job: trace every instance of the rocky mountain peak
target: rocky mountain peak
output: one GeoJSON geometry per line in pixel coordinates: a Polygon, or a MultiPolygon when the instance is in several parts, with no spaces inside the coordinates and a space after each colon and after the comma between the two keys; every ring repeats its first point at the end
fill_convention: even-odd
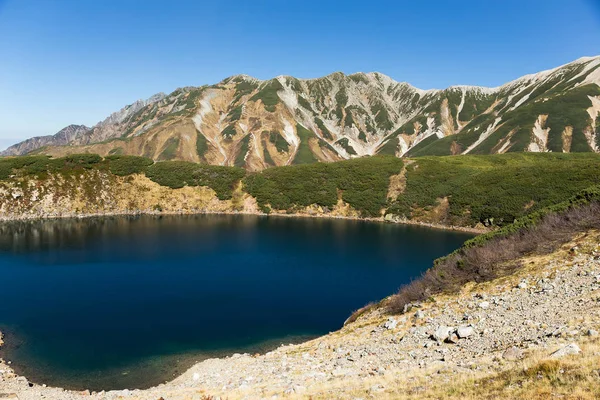
{"type": "Polygon", "coordinates": [[[422,90],[378,72],[346,74],[337,71],[322,78],[302,79],[284,75],[265,81],[245,75],[235,75],[211,86],[181,88],[168,95],[161,93],[124,107],[93,127],[71,128],[57,135],[31,139],[14,146],[1,154],[8,155],[23,154],[43,147],[48,154],[57,155],[77,151],[88,151],[103,154],[138,154],[161,160],[177,159],[221,165],[237,165],[254,171],[273,166],[310,162],[326,162],[377,154],[401,156],[478,154],[488,154],[521,151],[544,151],[563,152],[598,151],[600,146],[600,57],[586,57],[556,68],[525,76],[496,88],[460,85],[442,89],[422,90]]]}

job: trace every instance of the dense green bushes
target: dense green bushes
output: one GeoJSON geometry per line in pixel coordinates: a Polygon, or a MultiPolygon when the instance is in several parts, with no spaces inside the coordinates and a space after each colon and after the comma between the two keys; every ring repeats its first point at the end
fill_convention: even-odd
{"type": "MultiPolygon", "coordinates": [[[[518,219],[513,223],[496,230],[478,236],[465,242],[462,247],[453,254],[459,253],[465,249],[481,246],[494,239],[508,237],[528,229],[532,229],[539,225],[544,219],[553,214],[563,214],[570,210],[590,204],[595,203],[600,203],[600,186],[593,186],[582,191],[567,200],[554,205],[543,208],[518,219]]],[[[435,261],[439,263],[443,258],[435,261]]]]}
{"type": "Polygon", "coordinates": [[[182,161],[167,161],[156,163],[148,167],[146,171],[146,175],[155,182],[163,186],[167,186],[174,189],[186,186],[207,186],[213,189],[216,193],[218,198],[223,200],[232,198],[232,192],[235,186],[245,175],[245,170],[241,168],[219,166],[205,165],[182,161]]]}
{"type": "Polygon", "coordinates": [[[48,162],[49,158],[45,156],[24,156],[22,157],[18,157],[4,158],[0,159],[0,179],[3,180],[7,179],[18,170],[26,166],[34,164],[42,164],[44,165],[48,162]]]}
{"type": "Polygon", "coordinates": [[[267,83],[253,96],[248,100],[252,101],[256,101],[261,100],[266,110],[270,112],[274,112],[277,104],[279,104],[280,100],[277,92],[284,89],[280,82],[276,78],[267,83]]]}
{"type": "Polygon", "coordinates": [[[145,157],[121,155],[112,155],[106,157],[109,167],[110,172],[116,175],[121,176],[145,172],[147,167],[153,164],[153,160],[145,157]]]}
{"type": "Polygon", "coordinates": [[[401,288],[398,293],[389,298],[385,305],[389,312],[398,313],[405,311],[411,302],[428,300],[431,296],[441,293],[457,293],[467,282],[483,282],[509,275],[521,267],[520,258],[533,254],[546,254],[553,251],[579,233],[600,228],[600,186],[595,186],[581,192],[568,200],[541,210],[519,219],[512,224],[490,233],[478,236],[464,243],[462,247],[449,255],[436,260],[433,267],[426,271],[420,278],[401,288]]]}
{"type": "Polygon", "coordinates": [[[265,209],[268,204],[275,209],[293,211],[298,207],[303,207],[315,204],[326,207],[333,207],[337,202],[339,189],[343,200],[362,213],[363,216],[379,216],[381,209],[385,207],[390,175],[399,173],[403,164],[401,160],[393,157],[370,157],[327,164],[321,163],[298,165],[267,169],[262,172],[247,176],[244,180],[245,189],[256,198],[261,208],[265,209]]]}
{"type": "Polygon", "coordinates": [[[17,173],[21,175],[38,175],[50,172],[66,172],[81,169],[90,169],[96,167],[102,160],[101,156],[94,154],[76,154],[54,159],[47,156],[32,156],[10,157],[0,159],[0,180],[8,179],[12,175],[17,173]]]}
{"type": "MultiPolygon", "coordinates": [[[[515,153],[502,155],[416,158],[406,164],[406,187],[396,200],[387,202],[390,175],[399,173],[403,164],[402,160],[388,156],[367,157],[334,163],[313,163],[273,168],[247,176],[244,180],[245,190],[256,198],[263,211],[269,205],[275,209],[292,212],[312,204],[333,208],[340,197],[366,217],[379,216],[382,209],[386,209],[386,213],[414,219],[425,218],[439,203],[439,199],[448,198],[448,209],[434,215],[443,219],[435,221],[449,225],[472,226],[481,223],[492,226],[504,226],[521,217],[553,204],[560,203],[584,188],[600,184],[600,155],[591,153],[570,154],[554,153],[546,154],[515,153]]],[[[9,179],[12,175],[23,176],[35,175],[43,179],[48,172],[73,173],[91,168],[110,171],[114,175],[122,176],[145,173],[152,180],[162,185],[177,189],[186,186],[207,186],[213,188],[221,199],[230,198],[234,186],[247,175],[242,168],[201,165],[188,162],[172,161],[153,164],[152,160],[143,157],[112,155],[104,159],[94,154],[79,154],[55,159],[45,156],[6,157],[0,159],[0,180],[9,179]]],[[[234,162],[242,167],[249,144],[249,136],[240,142],[240,154],[234,162]]],[[[305,155],[299,150],[294,162],[302,162],[310,150],[307,145],[305,155]]]]}
{"type": "Polygon", "coordinates": [[[483,222],[494,225],[505,225],[511,223],[516,219],[543,207],[561,202],[583,189],[600,183],[600,156],[592,153],[580,154],[551,154],[514,154],[479,156],[441,157],[426,157],[414,159],[413,163],[407,166],[407,182],[405,192],[388,208],[388,213],[404,216],[410,218],[421,210],[431,209],[440,198],[449,198],[448,220],[444,223],[459,225],[473,225],[479,222],[483,222]]]}

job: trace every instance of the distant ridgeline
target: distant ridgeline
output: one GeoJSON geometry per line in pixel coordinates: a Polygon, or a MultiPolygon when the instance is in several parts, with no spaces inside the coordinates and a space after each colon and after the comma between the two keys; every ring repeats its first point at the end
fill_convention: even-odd
{"type": "Polygon", "coordinates": [[[176,160],[239,167],[252,171],[260,171],[268,167],[343,160],[373,155],[414,156],[476,154],[501,154],[509,152],[599,152],[600,145],[600,57],[586,57],[554,69],[524,76],[497,88],[454,86],[441,90],[422,90],[379,73],[333,74],[317,79],[299,79],[285,75],[264,81],[243,75],[228,78],[214,85],[180,88],[169,94],[160,94],[128,105],[94,126],[70,125],[54,135],[32,138],[11,146],[0,155],[46,154],[58,157],[73,153],[93,153],[103,155],[138,155],[158,161],[176,160]]]}
{"type": "MultiPolygon", "coordinates": [[[[305,213],[308,207],[316,207],[326,215],[342,205],[351,207],[357,217],[382,217],[388,220],[408,219],[414,221],[467,227],[482,226],[502,226],[541,208],[564,201],[583,189],[600,183],[600,155],[592,153],[566,154],[513,153],[504,155],[447,157],[426,157],[402,159],[391,156],[375,156],[331,163],[318,163],[270,168],[261,172],[250,172],[238,167],[215,166],[181,161],[154,162],[145,157],[116,155],[104,157],[93,154],[73,155],[55,159],[45,156],[31,156],[0,158],[0,217],[16,203],[28,210],[35,209],[43,194],[44,185],[51,181],[57,189],[44,200],[45,204],[60,196],[70,196],[69,190],[85,195],[88,202],[104,204],[94,199],[111,186],[125,184],[137,176],[162,190],[157,202],[175,198],[179,190],[208,187],[219,201],[234,201],[231,211],[247,211],[239,200],[243,196],[255,198],[258,212],[305,213]]],[[[129,194],[141,198],[148,195],[148,186],[138,187],[139,193],[129,194]]],[[[103,198],[112,195],[102,193],[103,198]]]]}

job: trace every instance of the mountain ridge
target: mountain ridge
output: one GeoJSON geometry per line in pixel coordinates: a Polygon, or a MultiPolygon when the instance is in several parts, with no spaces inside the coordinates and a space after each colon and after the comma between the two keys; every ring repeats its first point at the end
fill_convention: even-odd
{"type": "Polygon", "coordinates": [[[273,166],[322,161],[327,162],[376,154],[411,155],[485,154],[512,151],[599,151],[600,77],[600,56],[582,58],[555,68],[524,76],[494,88],[456,84],[445,89],[420,89],[378,72],[345,74],[338,71],[320,78],[300,79],[286,74],[264,81],[244,74],[231,76],[214,85],[179,88],[169,94],[160,93],[126,106],[87,130],[82,128],[68,142],[60,135],[33,138],[9,147],[1,155],[19,155],[34,152],[58,156],[76,152],[143,155],[158,161],[175,159],[221,165],[238,165],[254,171],[273,166]]]}

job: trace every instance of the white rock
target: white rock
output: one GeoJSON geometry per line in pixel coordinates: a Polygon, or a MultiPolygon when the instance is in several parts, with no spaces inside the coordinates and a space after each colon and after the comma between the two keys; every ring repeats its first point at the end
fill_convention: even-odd
{"type": "Polygon", "coordinates": [[[192,378],[194,381],[198,381],[200,378],[200,377],[199,373],[194,373],[192,378]]]}
{"type": "Polygon", "coordinates": [[[453,329],[447,326],[439,326],[435,331],[432,336],[436,341],[441,342],[445,341],[450,335],[450,334],[453,330],[453,329]]]}
{"type": "Polygon", "coordinates": [[[484,302],[479,303],[479,308],[484,309],[488,309],[490,305],[491,304],[487,301],[482,301],[484,302]]]}
{"type": "Polygon", "coordinates": [[[528,286],[526,282],[523,281],[518,284],[518,288],[521,289],[527,289],[528,286]]]}
{"type": "Polygon", "coordinates": [[[459,338],[466,338],[473,335],[474,334],[474,330],[472,327],[466,326],[462,326],[457,329],[457,332],[456,332],[459,338]]]}
{"type": "Polygon", "coordinates": [[[388,321],[385,322],[384,327],[385,328],[389,330],[394,329],[395,329],[398,323],[398,321],[393,318],[389,318],[388,321]]]}
{"type": "Polygon", "coordinates": [[[350,375],[353,373],[348,369],[338,368],[332,371],[332,375],[338,377],[350,375]]]}
{"type": "Polygon", "coordinates": [[[523,356],[523,352],[518,348],[513,346],[513,347],[506,349],[502,355],[503,358],[510,361],[520,360],[523,356]]]}
{"type": "Polygon", "coordinates": [[[573,343],[570,344],[565,346],[551,354],[552,359],[553,358],[560,358],[569,355],[573,355],[581,353],[581,350],[577,344],[573,343]]]}
{"type": "Polygon", "coordinates": [[[385,387],[383,385],[379,384],[372,386],[369,390],[370,393],[379,393],[384,391],[385,389],[385,387]]]}
{"type": "Polygon", "coordinates": [[[586,334],[588,335],[586,336],[590,336],[593,337],[598,336],[598,331],[597,331],[593,329],[589,329],[586,334]]]}
{"type": "Polygon", "coordinates": [[[293,387],[295,393],[302,393],[306,391],[306,387],[301,385],[297,385],[293,387]]]}

